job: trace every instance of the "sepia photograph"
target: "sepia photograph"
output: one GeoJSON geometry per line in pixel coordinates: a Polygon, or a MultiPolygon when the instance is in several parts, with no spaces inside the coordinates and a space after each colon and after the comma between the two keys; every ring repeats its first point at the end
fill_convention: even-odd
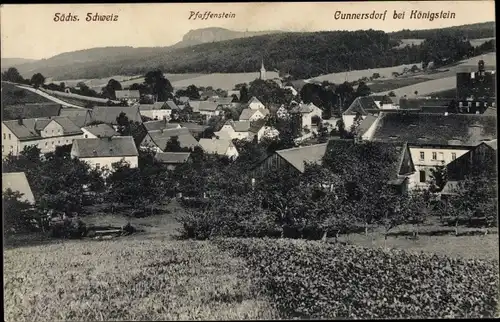
{"type": "Polygon", "coordinates": [[[0,6],[4,321],[76,321],[376,319],[500,318],[498,204],[495,1],[396,1],[74,4],[4,4],[0,6]]]}

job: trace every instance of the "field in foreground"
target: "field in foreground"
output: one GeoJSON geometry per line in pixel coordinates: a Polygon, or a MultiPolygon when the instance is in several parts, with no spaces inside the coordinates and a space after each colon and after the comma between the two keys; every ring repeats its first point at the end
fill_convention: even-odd
{"type": "MultiPolygon", "coordinates": [[[[141,320],[268,319],[302,317],[330,317],[352,315],[359,317],[395,317],[394,309],[402,316],[412,316],[421,303],[440,303],[420,312],[424,317],[430,314],[457,316],[491,316],[494,304],[491,291],[498,288],[498,237],[496,229],[486,236],[427,235],[431,232],[449,233],[452,229],[431,224],[420,228],[420,239],[415,241],[404,238],[411,227],[399,226],[386,241],[387,247],[399,249],[392,251],[381,250],[385,240],[379,231],[341,236],[341,240],[359,246],[343,246],[295,240],[259,240],[253,239],[205,241],[178,241],[171,238],[178,226],[173,217],[179,213],[178,205],[169,204],[169,213],[146,218],[134,218],[129,221],[144,232],[107,241],[52,241],[36,246],[17,246],[4,251],[5,321],[108,320],[141,320]],[[405,284],[409,292],[405,297],[404,289],[392,290],[390,285],[405,284]],[[456,311],[435,311],[450,306],[456,311]],[[407,272],[425,272],[413,276],[407,272]],[[347,258],[359,259],[350,262],[347,258]],[[379,291],[381,283],[385,286],[379,291]]],[[[122,226],[130,220],[122,216],[94,215],[84,219],[89,224],[122,226]]],[[[460,233],[474,230],[461,227],[460,233]]]]}
{"type": "Polygon", "coordinates": [[[120,238],[112,241],[70,241],[50,245],[12,249],[4,251],[4,303],[5,321],[61,321],[76,320],[80,321],[103,320],[188,320],[276,319],[278,314],[256,287],[242,259],[232,258],[209,242],[148,240],[120,238]]]}

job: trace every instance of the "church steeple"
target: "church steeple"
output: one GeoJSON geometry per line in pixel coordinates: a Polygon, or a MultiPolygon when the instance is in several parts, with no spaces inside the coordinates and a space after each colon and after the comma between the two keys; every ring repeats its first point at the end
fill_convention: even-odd
{"type": "Polygon", "coordinates": [[[266,68],[265,70],[263,59],[262,60],[260,72],[260,79],[262,80],[266,80],[266,68]]]}

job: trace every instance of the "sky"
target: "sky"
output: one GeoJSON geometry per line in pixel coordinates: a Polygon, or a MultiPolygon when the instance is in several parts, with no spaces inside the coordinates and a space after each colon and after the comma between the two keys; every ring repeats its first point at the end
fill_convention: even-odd
{"type": "Polygon", "coordinates": [[[37,59],[48,58],[61,53],[95,47],[118,46],[148,47],[172,45],[182,40],[183,35],[191,30],[210,27],[219,27],[241,31],[253,31],[274,30],[297,31],[346,30],[373,29],[389,32],[404,29],[419,29],[440,28],[495,20],[494,0],[478,1],[430,1],[342,2],[302,3],[298,2],[254,3],[190,3],[158,4],[42,4],[2,5],[0,9],[1,58],[24,58],[37,59]],[[382,14],[387,10],[385,20],[336,20],[334,16],[336,11],[344,13],[371,13],[375,11],[382,14]],[[438,12],[442,11],[455,13],[455,19],[409,19],[411,10],[438,12]],[[199,20],[188,19],[192,11],[203,14],[206,10],[215,13],[235,13],[235,18],[199,20]],[[118,16],[117,21],[85,22],[87,13],[109,14],[118,16]],[[55,13],[77,15],[80,20],[73,22],[54,22],[55,13]],[[394,11],[400,13],[405,12],[405,19],[393,19],[394,11]]]}

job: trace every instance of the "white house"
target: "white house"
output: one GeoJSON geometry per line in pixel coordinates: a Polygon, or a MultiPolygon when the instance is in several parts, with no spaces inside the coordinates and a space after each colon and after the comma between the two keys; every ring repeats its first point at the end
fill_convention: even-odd
{"type": "Polygon", "coordinates": [[[136,103],[140,100],[140,92],[137,90],[116,90],[115,93],[116,99],[120,101],[125,102],[130,106],[136,103]]]}
{"type": "Polygon", "coordinates": [[[463,155],[482,142],[490,141],[496,138],[496,116],[468,114],[450,114],[445,116],[438,114],[415,113],[410,115],[390,112],[381,112],[373,126],[369,131],[374,131],[368,139],[373,141],[396,142],[407,142],[416,171],[410,179],[410,188],[427,188],[431,178],[431,170],[439,166],[446,166],[451,162],[463,155]]]}
{"type": "Polygon", "coordinates": [[[172,110],[167,103],[168,102],[156,102],[152,104],[140,104],[138,108],[141,115],[149,118],[155,120],[164,120],[162,119],[170,120],[171,116],[172,110]]]}
{"type": "Polygon", "coordinates": [[[74,139],[81,138],[83,134],[82,130],[66,117],[53,117],[49,118],[11,120],[2,122],[2,157],[6,156],[10,153],[17,156],[26,146],[35,146],[39,148],[42,153],[54,152],[57,146],[70,145],[74,139]]]}
{"type": "Polygon", "coordinates": [[[239,117],[240,122],[241,121],[256,121],[260,119],[263,119],[271,113],[268,109],[257,109],[245,108],[247,109],[243,109],[239,117]]]}
{"type": "Polygon", "coordinates": [[[301,129],[306,128],[313,131],[315,127],[321,123],[322,119],[322,115],[323,111],[312,103],[306,104],[301,103],[291,108],[290,112],[293,116],[298,122],[301,129]]]}
{"type": "Polygon", "coordinates": [[[215,135],[221,138],[230,138],[231,140],[236,139],[241,140],[248,139],[249,135],[250,125],[250,121],[231,121],[226,122],[223,126],[218,132],[214,132],[215,135]]]}
{"type": "Polygon", "coordinates": [[[266,108],[262,102],[261,102],[254,96],[249,100],[247,104],[249,108],[253,110],[266,109],[266,108]]]}
{"type": "Polygon", "coordinates": [[[236,159],[239,155],[238,151],[230,139],[224,138],[216,138],[214,137],[210,139],[200,139],[199,143],[201,148],[207,153],[214,154],[222,156],[226,156],[232,159],[236,159]]]}
{"type": "Polygon", "coordinates": [[[97,125],[92,125],[85,127],[82,128],[83,134],[83,138],[102,138],[106,137],[119,136],[120,134],[113,129],[110,125],[106,124],[99,124],[97,125]]]}
{"type": "Polygon", "coordinates": [[[198,109],[200,114],[205,116],[206,120],[214,116],[218,116],[221,113],[222,107],[215,102],[211,101],[201,101],[198,106],[198,109]]]}
{"type": "Polygon", "coordinates": [[[349,131],[356,121],[356,117],[364,119],[369,115],[377,115],[381,112],[389,110],[399,110],[399,100],[388,96],[363,96],[361,97],[357,97],[349,107],[349,108],[342,113],[342,119],[346,130],[349,131]]]}
{"type": "Polygon", "coordinates": [[[112,170],[113,163],[119,162],[122,160],[129,163],[130,167],[134,168],[138,167],[138,152],[132,136],[117,136],[115,137],[78,139],[74,141],[71,152],[71,156],[89,164],[92,168],[112,170]]]}

